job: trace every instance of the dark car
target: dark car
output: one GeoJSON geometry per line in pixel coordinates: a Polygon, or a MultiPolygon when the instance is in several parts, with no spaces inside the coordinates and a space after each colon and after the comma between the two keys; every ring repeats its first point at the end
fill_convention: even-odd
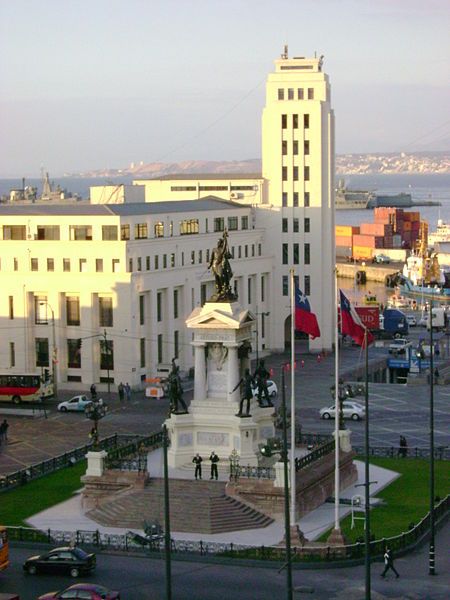
{"type": "Polygon", "coordinates": [[[120,600],[120,593],[116,591],[112,591],[100,585],[87,583],[78,583],[80,584],[75,584],[59,592],[52,592],[39,596],[38,600],[72,600],[76,599],[91,600],[120,600]]]}
{"type": "Polygon", "coordinates": [[[52,550],[45,554],[30,557],[24,562],[23,569],[32,576],[38,573],[55,574],[68,574],[73,577],[77,577],[81,574],[87,574],[94,570],[96,566],[96,558],[95,554],[88,554],[79,548],[73,547],[61,547],[52,550]]]}

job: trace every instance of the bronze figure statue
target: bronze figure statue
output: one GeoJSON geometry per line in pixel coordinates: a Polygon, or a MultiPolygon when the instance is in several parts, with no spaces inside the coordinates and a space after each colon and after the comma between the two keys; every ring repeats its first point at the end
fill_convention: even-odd
{"type": "Polygon", "coordinates": [[[217,247],[213,249],[208,266],[214,275],[216,292],[209,300],[213,302],[234,301],[237,297],[232,290],[230,283],[233,275],[229,260],[232,256],[229,250],[228,243],[228,232],[225,230],[222,237],[218,241],[217,247]]]}
{"type": "Polygon", "coordinates": [[[168,383],[169,403],[170,413],[177,414],[187,414],[188,410],[187,406],[183,399],[183,391],[181,383],[181,379],[179,373],[179,368],[175,362],[175,357],[172,360],[172,369],[168,377],[168,383]],[[182,410],[179,409],[181,404],[182,410]]]}

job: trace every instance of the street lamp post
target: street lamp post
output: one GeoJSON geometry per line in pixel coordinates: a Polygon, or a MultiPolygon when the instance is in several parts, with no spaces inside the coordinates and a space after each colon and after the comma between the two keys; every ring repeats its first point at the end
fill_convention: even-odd
{"type": "Polygon", "coordinates": [[[53,344],[52,353],[52,374],[54,394],[55,399],[57,399],[57,350],[56,341],[55,322],[54,311],[51,305],[46,301],[41,301],[40,304],[42,306],[46,306],[50,309],[52,317],[52,346],[53,344]]]}
{"type": "Polygon", "coordinates": [[[430,411],[429,421],[430,429],[430,531],[429,554],[429,575],[435,575],[435,528],[434,507],[435,485],[434,458],[434,374],[433,319],[433,303],[431,299],[429,312],[430,312],[429,322],[430,328],[430,405],[429,409],[430,411]]]}
{"type": "Polygon", "coordinates": [[[93,442],[93,446],[96,451],[98,448],[99,435],[98,428],[98,423],[106,414],[107,410],[107,406],[100,402],[96,400],[91,402],[87,405],[85,409],[85,413],[86,417],[94,422],[94,425],[91,431],[91,437],[93,442]]]}

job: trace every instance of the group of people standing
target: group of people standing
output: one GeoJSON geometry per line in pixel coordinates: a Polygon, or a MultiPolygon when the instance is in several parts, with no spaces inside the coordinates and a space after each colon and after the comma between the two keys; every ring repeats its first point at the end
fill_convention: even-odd
{"type": "MultiPolygon", "coordinates": [[[[213,479],[218,480],[218,467],[219,457],[213,450],[209,458],[211,465],[210,479],[213,480],[213,479]]],[[[195,466],[194,476],[196,480],[198,479],[202,479],[202,465],[203,459],[201,455],[198,453],[193,457],[192,462],[195,466]]]]}
{"type": "Polygon", "coordinates": [[[122,403],[125,399],[125,397],[128,402],[131,400],[131,388],[128,382],[124,385],[121,381],[118,386],[119,401],[122,403]]]}

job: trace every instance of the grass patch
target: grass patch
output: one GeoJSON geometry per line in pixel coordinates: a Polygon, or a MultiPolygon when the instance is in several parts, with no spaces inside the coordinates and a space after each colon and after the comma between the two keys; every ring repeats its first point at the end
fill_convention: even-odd
{"type": "MultiPolygon", "coordinates": [[[[425,460],[411,459],[373,458],[370,463],[402,474],[396,480],[383,490],[376,494],[376,497],[383,499],[386,504],[372,509],[370,514],[371,526],[371,533],[378,539],[399,535],[408,530],[411,523],[417,524],[429,511],[429,462],[425,460]]],[[[450,485],[449,466],[448,461],[435,461],[435,495],[444,498],[449,492],[450,485]]],[[[351,543],[364,534],[364,520],[355,521],[355,528],[351,530],[351,514],[341,521],[341,530],[351,543]]],[[[320,537],[320,541],[326,541],[331,529],[320,537]]],[[[360,495],[364,494],[363,487],[360,495]]]]}
{"type": "Polygon", "coordinates": [[[74,492],[82,487],[80,477],[86,472],[86,461],[84,460],[71,467],[63,469],[6,492],[0,493],[0,524],[8,526],[29,526],[24,521],[33,515],[70,498],[74,492]]]}

